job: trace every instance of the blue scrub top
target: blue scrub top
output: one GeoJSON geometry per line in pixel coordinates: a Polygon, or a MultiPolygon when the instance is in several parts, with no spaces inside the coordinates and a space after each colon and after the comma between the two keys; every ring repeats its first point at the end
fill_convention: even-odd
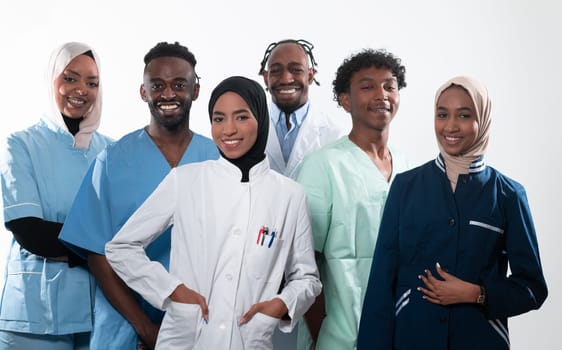
{"type": "MultiPolygon", "coordinates": [[[[78,254],[86,258],[89,252],[105,255],[105,244],[112,239],[126,221],[153,191],[171,169],[166,159],[143,128],[125,136],[99,155],[88,171],[81,186],[64,225],[59,238],[78,254]]],[[[108,301],[99,287],[96,287],[94,329],[92,333],[91,346],[96,349],[137,349],[137,335],[129,323],[108,301]]],[[[181,160],[179,165],[219,158],[219,153],[215,144],[210,139],[195,133],[181,160]]],[[[147,255],[152,260],[158,261],[168,268],[170,253],[170,227],[146,249],[147,255]]],[[[156,322],[162,321],[163,313],[150,305],[139,297],[144,310],[156,322]]]]}
{"type": "MultiPolygon", "coordinates": [[[[35,217],[49,221],[63,223],[84,175],[94,158],[112,140],[98,133],[93,133],[88,150],[73,147],[74,139],[70,133],[56,124],[47,117],[43,117],[38,123],[25,130],[14,133],[8,137],[1,169],[1,176],[5,222],[24,217],[35,217]]],[[[69,268],[67,263],[53,261],[33,254],[21,247],[16,241],[12,240],[6,267],[6,279],[0,303],[0,329],[18,332],[56,335],[90,331],[92,327],[91,286],[90,276],[87,270],[81,267],[69,268]]]]}

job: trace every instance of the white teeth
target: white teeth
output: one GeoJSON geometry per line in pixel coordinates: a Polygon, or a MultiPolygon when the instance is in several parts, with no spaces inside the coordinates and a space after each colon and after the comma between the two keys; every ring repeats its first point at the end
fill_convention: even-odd
{"type": "Polygon", "coordinates": [[[81,99],[78,99],[70,97],[69,96],[68,100],[71,104],[80,105],[86,104],[85,103],[85,101],[81,99]]]}
{"type": "Polygon", "coordinates": [[[170,110],[175,109],[179,106],[175,105],[160,105],[159,108],[163,110],[170,110]]]}
{"type": "Polygon", "coordinates": [[[236,144],[240,142],[239,140],[227,140],[223,141],[223,142],[228,145],[232,145],[236,144]]]}
{"type": "Polygon", "coordinates": [[[294,89],[289,89],[279,90],[279,93],[284,94],[291,94],[296,92],[296,89],[292,88],[294,89]]]}
{"type": "Polygon", "coordinates": [[[389,113],[389,110],[385,108],[369,108],[368,110],[371,112],[376,113],[380,113],[382,114],[389,113]]]}
{"type": "Polygon", "coordinates": [[[456,141],[460,140],[460,138],[456,137],[445,136],[445,139],[448,141],[456,141]]]}

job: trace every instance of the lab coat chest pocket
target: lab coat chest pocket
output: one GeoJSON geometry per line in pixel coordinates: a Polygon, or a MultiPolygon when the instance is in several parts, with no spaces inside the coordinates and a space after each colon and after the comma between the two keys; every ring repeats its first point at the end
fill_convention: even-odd
{"type": "Polygon", "coordinates": [[[261,282],[279,282],[284,269],[285,262],[282,258],[281,253],[283,250],[284,241],[275,237],[272,240],[271,235],[267,235],[263,240],[258,240],[258,242],[252,242],[248,258],[248,266],[252,277],[261,282]]]}

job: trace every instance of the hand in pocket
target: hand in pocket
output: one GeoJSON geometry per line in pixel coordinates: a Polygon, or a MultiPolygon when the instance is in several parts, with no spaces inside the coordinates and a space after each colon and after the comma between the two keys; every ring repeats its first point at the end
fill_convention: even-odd
{"type": "Polygon", "coordinates": [[[170,296],[171,300],[178,303],[191,304],[196,304],[200,306],[203,318],[206,321],[208,321],[208,307],[205,298],[200,294],[193,290],[188,288],[184,284],[180,284],[174,291],[170,296]]]}
{"type": "Polygon", "coordinates": [[[250,321],[253,316],[258,312],[274,318],[280,319],[287,314],[288,310],[285,304],[280,298],[274,298],[269,301],[260,302],[253,305],[242,317],[240,321],[241,325],[246,323],[250,321]]]}

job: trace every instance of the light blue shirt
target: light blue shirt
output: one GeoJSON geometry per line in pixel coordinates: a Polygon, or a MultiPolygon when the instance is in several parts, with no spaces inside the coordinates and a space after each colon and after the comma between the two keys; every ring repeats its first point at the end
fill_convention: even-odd
{"type": "Polygon", "coordinates": [[[285,112],[281,111],[274,102],[269,110],[273,113],[270,117],[275,127],[285,162],[285,164],[288,160],[301,126],[308,113],[309,108],[309,104],[308,102],[295,111],[290,116],[290,122],[291,126],[289,130],[287,127],[285,112]]]}
{"type": "MultiPolygon", "coordinates": [[[[88,171],[72,206],[59,238],[68,245],[78,254],[84,257],[90,252],[105,255],[105,246],[134,212],[154,190],[171,169],[165,158],[143,128],[127,135],[100,154],[88,171]]],[[[93,349],[137,349],[137,335],[127,320],[112,306],[98,286],[95,296],[94,327],[90,344],[93,349]]],[[[181,160],[179,165],[218,158],[219,154],[215,144],[209,139],[195,133],[181,160]]],[[[162,235],[148,246],[146,251],[149,259],[161,262],[167,269],[169,265],[170,251],[170,227],[162,235]]],[[[145,301],[140,300],[144,309],[154,322],[160,322],[163,316],[162,312],[154,308],[145,301]]]]}
{"type": "MultiPolygon", "coordinates": [[[[112,140],[94,131],[87,150],[73,147],[74,139],[68,131],[57,125],[47,117],[43,117],[38,123],[25,130],[17,132],[8,137],[1,168],[1,176],[5,223],[23,217],[34,217],[54,222],[63,223],[82,179],[93,159],[112,140]]],[[[12,240],[6,267],[6,279],[0,303],[0,329],[10,331],[29,333],[57,335],[91,331],[92,326],[91,285],[90,276],[87,270],[81,267],[69,268],[67,262],[56,262],[33,254],[21,247],[16,241],[12,240]]]]}

